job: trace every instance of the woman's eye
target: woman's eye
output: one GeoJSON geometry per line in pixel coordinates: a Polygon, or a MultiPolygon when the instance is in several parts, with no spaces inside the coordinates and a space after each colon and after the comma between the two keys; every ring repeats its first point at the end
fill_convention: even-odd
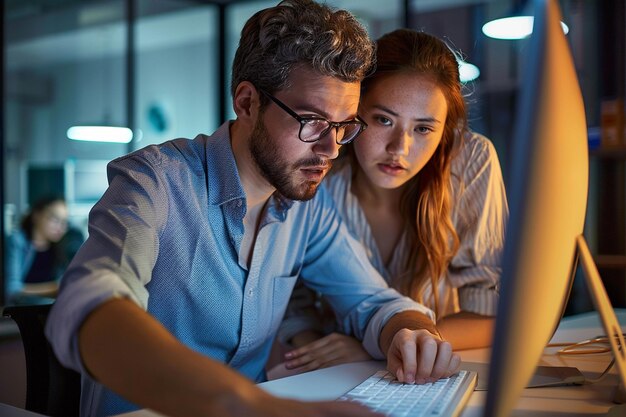
{"type": "Polygon", "coordinates": [[[380,124],[386,126],[391,125],[391,121],[389,118],[382,116],[375,116],[375,120],[380,124]]]}
{"type": "Polygon", "coordinates": [[[434,130],[429,127],[425,126],[417,126],[415,129],[415,131],[421,134],[428,134],[432,132],[434,130]]]}

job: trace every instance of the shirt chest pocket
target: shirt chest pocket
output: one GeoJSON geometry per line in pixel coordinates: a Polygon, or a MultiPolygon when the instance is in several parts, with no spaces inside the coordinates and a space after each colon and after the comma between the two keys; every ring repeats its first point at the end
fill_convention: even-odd
{"type": "Polygon", "coordinates": [[[275,332],[282,321],[295,284],[299,275],[299,274],[288,276],[280,276],[273,279],[273,291],[271,315],[272,317],[271,333],[275,332]]]}

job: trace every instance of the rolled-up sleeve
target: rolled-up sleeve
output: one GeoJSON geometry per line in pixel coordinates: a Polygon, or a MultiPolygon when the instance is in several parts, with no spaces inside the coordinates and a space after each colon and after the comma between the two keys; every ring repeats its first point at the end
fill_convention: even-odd
{"type": "Polygon", "coordinates": [[[122,297],[130,299],[143,308],[147,309],[148,295],[144,285],[149,281],[159,248],[158,237],[167,215],[167,201],[158,171],[153,168],[154,162],[132,155],[111,162],[108,166],[109,187],[101,199],[92,209],[89,216],[89,236],[72,261],[62,279],[60,293],[51,311],[46,327],[46,334],[61,364],[85,373],[78,347],[78,330],[89,313],[102,303],[113,298],[122,297]]]}

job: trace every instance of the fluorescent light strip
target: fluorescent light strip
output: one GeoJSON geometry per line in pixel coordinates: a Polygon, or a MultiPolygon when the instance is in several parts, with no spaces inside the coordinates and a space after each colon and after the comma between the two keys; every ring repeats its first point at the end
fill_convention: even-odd
{"type": "Polygon", "coordinates": [[[67,131],[67,137],[70,139],[80,141],[100,142],[117,143],[128,143],[132,140],[133,136],[131,129],[124,127],[100,126],[72,126],[67,131]]]}
{"type": "MultiPolygon", "coordinates": [[[[532,33],[533,30],[534,16],[514,16],[493,20],[483,25],[482,32],[487,36],[496,39],[516,40],[526,38],[532,33]]],[[[569,28],[565,23],[561,22],[561,25],[565,34],[569,33],[569,28]]]]}

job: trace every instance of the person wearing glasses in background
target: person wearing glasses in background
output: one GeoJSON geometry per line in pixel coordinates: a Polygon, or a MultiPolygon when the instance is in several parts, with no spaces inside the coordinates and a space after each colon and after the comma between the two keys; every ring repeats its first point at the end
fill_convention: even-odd
{"type": "Polygon", "coordinates": [[[326,294],[339,317],[373,357],[388,359],[388,366],[402,382],[422,382],[452,375],[460,366],[459,356],[436,333],[429,310],[390,288],[370,264],[361,245],[350,236],[326,190],[317,189],[342,145],[354,141],[367,127],[357,114],[361,80],[372,68],[375,46],[352,14],[307,0],[288,0],[254,14],[244,26],[234,61],[231,91],[237,120],[225,123],[210,136],[200,135],[193,139],[178,139],[147,147],[112,161],[108,167],[109,187],[89,215],[89,237],[75,257],[63,279],[60,293],[47,321],[46,334],[62,364],[82,372],[81,416],[112,415],[145,407],[169,416],[356,416],[374,415],[359,404],[344,402],[305,402],[275,398],[253,384],[265,380],[264,366],[297,278],[302,277],[309,285],[326,294]]]}
{"type": "MultiPolygon", "coordinates": [[[[365,247],[371,262],[392,287],[432,309],[437,318],[437,329],[454,349],[478,348],[490,345],[497,304],[505,224],[509,213],[500,166],[494,147],[488,139],[468,130],[466,111],[456,56],[442,40],[426,33],[400,28],[377,40],[377,71],[363,81],[359,113],[369,125],[358,140],[343,149],[347,153],[335,166],[325,183],[350,231],[365,247]]],[[[324,298],[298,283],[279,334],[282,345],[284,365],[291,372],[301,372],[347,362],[371,359],[370,355],[334,315],[324,298]]],[[[286,371],[279,366],[272,369],[279,375],[286,371]]]]}
{"type": "Polygon", "coordinates": [[[6,292],[7,304],[29,304],[50,303],[58,290],[58,282],[68,262],[68,257],[61,242],[67,231],[68,208],[63,198],[55,196],[43,198],[35,202],[21,221],[20,226],[9,236],[6,252],[6,292]]]}

